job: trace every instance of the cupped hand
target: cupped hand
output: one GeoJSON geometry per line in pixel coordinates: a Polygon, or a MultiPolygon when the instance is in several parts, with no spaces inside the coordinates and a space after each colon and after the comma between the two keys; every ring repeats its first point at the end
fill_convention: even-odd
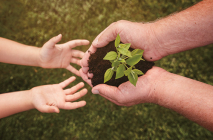
{"type": "Polygon", "coordinates": [[[94,94],[98,94],[102,96],[112,102],[118,105],[123,106],[131,106],[136,104],[145,103],[157,103],[157,94],[158,86],[162,79],[162,74],[168,72],[163,69],[155,66],[153,68],[148,71],[147,72],[145,75],[139,77],[137,82],[136,87],[128,81],[120,85],[119,87],[111,86],[104,84],[100,84],[92,88],[92,93],[94,94]]]}
{"type": "Polygon", "coordinates": [[[84,56],[84,52],[83,52],[79,50],[74,50],[73,48],[77,46],[86,45],[90,44],[88,40],[84,40],[78,39],[80,40],[74,40],[67,42],[63,44],[55,44],[57,43],[61,40],[62,36],[61,34],[55,37],[54,37],[44,44],[42,48],[40,49],[40,53],[39,55],[40,59],[39,59],[41,67],[46,68],[65,68],[78,76],[80,76],[80,75],[79,71],[72,66],[71,67],[70,63],[74,63],[78,65],[80,65],[80,61],[83,56],[84,56]]]}
{"type": "Polygon", "coordinates": [[[145,23],[139,23],[122,20],[117,22],[113,23],[109,26],[96,37],[91,46],[85,54],[81,61],[81,64],[82,68],[80,71],[81,76],[85,82],[86,81],[92,87],[90,78],[92,78],[92,74],[88,73],[89,68],[88,65],[88,61],[90,54],[91,53],[95,53],[97,48],[103,47],[107,45],[110,42],[116,39],[117,34],[119,34],[121,39],[121,42],[126,43],[131,43],[131,47],[134,49],[143,49],[144,51],[143,57],[147,60],[152,61],[158,60],[164,56],[161,53],[159,45],[154,33],[152,30],[152,23],[148,23],[144,24],[145,23]]]}
{"type": "Polygon", "coordinates": [[[62,89],[64,88],[74,81],[76,79],[74,76],[58,84],[48,85],[41,86],[35,87],[31,89],[32,99],[32,103],[34,107],[35,108],[41,112],[47,113],[51,113],[56,112],[54,113],[59,113],[59,109],[63,109],[68,110],[74,109],[82,107],[86,105],[86,103],[85,101],[73,102],[75,101],[83,96],[87,93],[87,89],[84,89],[80,90],[84,85],[84,83],[82,82],[72,87],[67,89],[62,89]]]}

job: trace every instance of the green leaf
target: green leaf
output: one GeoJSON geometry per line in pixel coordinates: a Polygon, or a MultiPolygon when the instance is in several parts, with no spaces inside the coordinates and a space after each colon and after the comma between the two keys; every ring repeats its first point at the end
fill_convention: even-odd
{"type": "Polygon", "coordinates": [[[135,69],[132,70],[138,75],[144,75],[144,74],[141,70],[135,69]]]}
{"type": "Polygon", "coordinates": [[[142,56],[143,55],[135,55],[131,57],[126,60],[126,63],[131,66],[132,66],[138,63],[140,60],[142,56]]]}
{"type": "Polygon", "coordinates": [[[129,50],[126,55],[126,56],[131,57],[132,57],[131,52],[129,50]]]}
{"type": "Polygon", "coordinates": [[[125,44],[119,44],[119,48],[123,48],[127,50],[129,50],[129,49],[131,45],[131,43],[127,43],[125,44]]]}
{"type": "Polygon", "coordinates": [[[112,67],[116,67],[121,63],[117,60],[116,59],[113,63],[112,61],[112,67]]]}
{"type": "Polygon", "coordinates": [[[138,79],[138,75],[132,70],[130,73],[129,75],[128,73],[128,78],[131,83],[132,83],[135,87],[138,79]]]}
{"type": "Polygon", "coordinates": [[[132,69],[132,67],[129,68],[125,71],[124,72],[125,76],[128,76],[130,73],[132,69]]]}
{"type": "Polygon", "coordinates": [[[136,49],[132,51],[131,54],[132,56],[137,55],[143,55],[144,50],[138,49],[136,49]]]}
{"type": "Polygon", "coordinates": [[[127,62],[123,59],[119,59],[118,62],[122,63],[126,63],[127,62]]]}
{"type": "Polygon", "coordinates": [[[124,48],[117,48],[117,49],[120,53],[129,57],[133,57],[131,55],[131,52],[128,50],[124,48]]]}
{"type": "Polygon", "coordinates": [[[110,51],[110,53],[109,51],[103,59],[104,60],[115,60],[117,57],[117,53],[114,51],[110,51]]]}
{"type": "Polygon", "coordinates": [[[126,49],[129,49],[131,45],[131,43],[126,43],[125,46],[126,49]]]}
{"type": "Polygon", "coordinates": [[[104,83],[105,83],[111,79],[114,73],[114,72],[113,68],[108,68],[110,69],[107,69],[104,75],[104,83]]]}
{"type": "Polygon", "coordinates": [[[114,79],[116,79],[120,78],[124,76],[124,72],[126,69],[124,65],[122,63],[117,69],[116,74],[116,78],[114,79]]]}
{"type": "Polygon", "coordinates": [[[120,38],[119,34],[118,34],[115,41],[115,47],[117,48],[118,47],[120,42],[120,38]]]}

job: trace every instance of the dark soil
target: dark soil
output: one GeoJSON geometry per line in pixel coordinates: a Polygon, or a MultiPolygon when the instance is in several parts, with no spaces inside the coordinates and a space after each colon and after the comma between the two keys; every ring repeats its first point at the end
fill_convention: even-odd
{"type": "MultiPolygon", "coordinates": [[[[112,51],[116,51],[116,49],[114,45],[114,40],[104,47],[100,48],[98,48],[96,52],[90,55],[90,57],[88,61],[89,67],[89,73],[93,73],[93,78],[91,79],[93,87],[99,84],[103,84],[104,82],[104,75],[107,69],[110,68],[111,68],[111,62],[107,60],[103,60],[103,59],[108,52],[112,51]]],[[[135,65],[136,68],[140,70],[145,74],[146,72],[154,66],[154,62],[144,61],[141,60],[138,64],[135,65]]],[[[118,87],[121,84],[129,80],[128,79],[126,76],[121,77],[123,78],[115,79],[115,72],[113,76],[108,82],[104,83],[106,84],[118,87]]]]}

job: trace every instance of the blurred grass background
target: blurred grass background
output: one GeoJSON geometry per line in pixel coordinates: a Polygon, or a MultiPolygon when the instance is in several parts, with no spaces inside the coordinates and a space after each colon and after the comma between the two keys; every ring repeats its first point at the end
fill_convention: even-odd
{"type": "MultiPolygon", "coordinates": [[[[92,95],[90,86],[86,85],[89,92],[83,99],[87,101],[87,105],[79,109],[69,111],[61,110],[60,114],[44,114],[34,110],[29,111],[10,116],[6,118],[0,119],[0,140],[83,140],[129,140],[133,139],[156,140],[170,139],[174,140],[178,139],[187,140],[213,139],[213,133],[209,131],[171,110],[152,104],[142,104],[129,107],[121,107],[112,103],[98,95],[92,95]]],[[[127,20],[140,22],[141,21],[152,21],[166,16],[174,12],[180,11],[200,1],[201,0],[102,0],[14,0],[0,0],[0,36],[6,38],[22,43],[40,47],[51,38],[61,33],[63,36],[62,43],[75,39],[87,39],[91,41],[104,29],[111,23],[122,19],[127,20]]],[[[44,69],[37,67],[20,66],[16,65],[0,63],[0,93],[31,89],[33,87],[41,85],[58,83],[73,75],[69,71],[62,69],[44,69]]],[[[204,47],[168,56],[156,62],[156,65],[174,73],[213,85],[213,67],[212,63],[213,57],[213,45],[209,45],[204,47]]],[[[86,51],[89,46],[80,47],[75,48],[86,51]]],[[[83,80],[78,78],[70,87],[83,80]]]]}

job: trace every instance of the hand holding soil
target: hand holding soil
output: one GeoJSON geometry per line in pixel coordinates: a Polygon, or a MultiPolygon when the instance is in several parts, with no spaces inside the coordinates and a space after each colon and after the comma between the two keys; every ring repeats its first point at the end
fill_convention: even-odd
{"type": "MultiPolygon", "coordinates": [[[[98,84],[100,84],[100,82],[96,83],[93,85],[91,79],[93,76],[91,68],[90,69],[90,73],[88,72],[89,70],[89,65],[88,61],[90,56],[90,54],[95,54],[96,50],[99,48],[104,49],[108,49],[109,52],[111,50],[107,47],[103,47],[105,46],[116,39],[117,34],[119,34],[121,38],[121,42],[126,43],[131,43],[131,47],[134,49],[140,49],[144,50],[144,52],[143,56],[145,60],[154,61],[159,59],[163,57],[159,54],[160,51],[151,46],[145,46],[148,44],[152,44],[148,41],[152,40],[152,36],[150,36],[151,32],[150,29],[149,24],[137,23],[126,21],[119,21],[115,23],[113,23],[97,36],[95,40],[93,42],[91,46],[85,54],[81,61],[82,68],[80,71],[82,77],[84,81],[88,83],[92,87],[98,84]],[[134,34],[137,33],[139,34],[134,34]]],[[[94,69],[98,69],[102,68],[102,66],[95,66],[94,69]]],[[[100,56],[97,61],[101,61],[103,60],[102,56],[100,56]]],[[[106,51],[108,50],[104,50],[103,57],[105,56],[107,52],[106,51]]],[[[118,86],[121,84],[119,83],[114,86],[118,86]]],[[[107,62],[100,62],[105,64],[107,62]]],[[[148,70],[144,70],[144,74],[146,71],[148,70]]],[[[104,73],[106,70],[104,71],[103,69],[104,73]]]]}
{"type": "MultiPolygon", "coordinates": [[[[111,62],[107,60],[103,60],[104,57],[108,52],[113,51],[114,51],[115,53],[116,49],[114,45],[114,40],[107,45],[107,46],[100,48],[98,48],[96,52],[90,55],[88,62],[89,64],[89,68],[88,72],[93,74],[93,76],[91,79],[91,83],[94,87],[95,86],[99,84],[103,84],[105,80],[105,72],[112,67],[112,63],[111,62]]],[[[149,62],[144,60],[140,60],[133,68],[141,71],[145,74],[149,69],[151,69],[154,64],[154,62],[149,62]]],[[[125,76],[122,77],[117,79],[116,76],[117,72],[113,72],[115,73],[113,75],[111,79],[104,84],[106,84],[118,87],[121,84],[125,82],[130,80],[129,77],[125,76]]],[[[133,82],[131,81],[130,81],[131,83],[133,82]]],[[[137,78],[137,75],[136,76],[137,78]]],[[[137,80],[136,81],[137,83],[137,80]]]]}

